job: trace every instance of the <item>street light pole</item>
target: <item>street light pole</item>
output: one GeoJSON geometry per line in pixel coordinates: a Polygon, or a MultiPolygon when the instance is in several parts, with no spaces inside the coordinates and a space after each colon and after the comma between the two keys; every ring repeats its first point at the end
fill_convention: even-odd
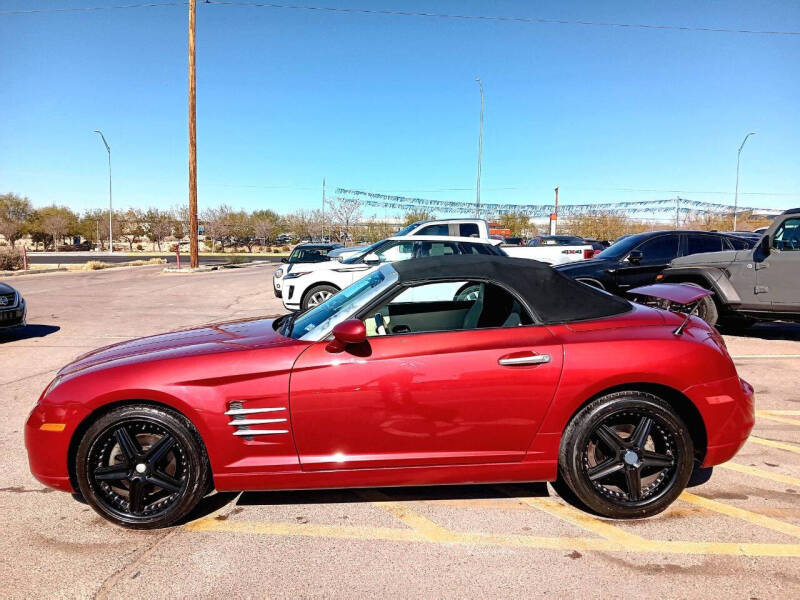
{"type": "Polygon", "coordinates": [[[111,152],[110,147],[103,134],[100,130],[94,130],[94,133],[99,134],[106,148],[108,156],[109,188],[109,252],[113,254],[113,235],[112,220],[113,216],[112,203],[112,181],[111,158],[111,152]]]}
{"type": "Polygon", "coordinates": [[[478,147],[477,183],[476,190],[476,217],[480,217],[480,203],[481,181],[482,144],[483,119],[484,111],[484,94],[482,82],[479,76],[475,78],[479,86],[481,103],[480,104],[479,142],[478,147]]]}
{"type": "Polygon", "coordinates": [[[737,156],[736,182],[735,191],[734,213],[733,224],[733,231],[737,231],[737,219],[738,197],[739,176],[740,156],[743,148],[747,140],[750,136],[755,134],[755,132],[751,132],[746,135],[738,149],[737,156]]]}

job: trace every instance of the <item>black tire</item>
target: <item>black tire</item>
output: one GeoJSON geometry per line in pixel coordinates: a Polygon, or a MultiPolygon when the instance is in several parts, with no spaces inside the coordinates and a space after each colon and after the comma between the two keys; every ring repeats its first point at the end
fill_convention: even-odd
{"type": "MultiPolygon", "coordinates": [[[[710,326],[715,327],[719,319],[719,310],[713,297],[714,296],[707,296],[699,300],[695,314],[710,326]]],[[[707,289],[703,286],[692,282],[681,282],[686,285],[690,285],[698,288],[707,289]]]]}
{"type": "Polygon", "coordinates": [[[204,445],[190,421],[181,414],[166,408],[138,404],[116,408],[103,415],[90,425],[80,441],[76,455],[75,471],[80,493],[98,514],[117,525],[137,529],[150,529],[166,527],[185,517],[205,495],[210,479],[210,469],[204,445]]]}
{"type": "Polygon", "coordinates": [[[309,288],[304,295],[301,304],[301,309],[306,310],[315,306],[316,306],[341,290],[331,285],[325,284],[320,284],[309,288]]]}
{"type": "Polygon", "coordinates": [[[559,473],[565,482],[583,504],[601,516],[624,519],[643,518],[658,514],[669,506],[685,488],[693,470],[693,443],[687,428],[681,419],[665,401],[651,394],[635,391],[611,393],[590,403],[576,414],[565,429],[559,453],[559,473]]]}

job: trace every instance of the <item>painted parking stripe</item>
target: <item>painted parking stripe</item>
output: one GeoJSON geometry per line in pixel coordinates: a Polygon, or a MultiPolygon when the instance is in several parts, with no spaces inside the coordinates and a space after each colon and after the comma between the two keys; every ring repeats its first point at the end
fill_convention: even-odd
{"type": "Polygon", "coordinates": [[[763,412],[775,415],[779,415],[800,416],[800,410],[779,410],[768,409],[761,412],[763,412]]]}
{"type": "Polygon", "coordinates": [[[716,466],[720,468],[758,477],[800,488],[800,479],[795,477],[785,475],[737,463],[728,462],[716,466]]]}
{"type": "Polygon", "coordinates": [[[532,507],[547,513],[578,527],[605,538],[623,544],[640,543],[646,540],[641,537],[628,532],[619,527],[612,525],[608,522],[594,517],[573,507],[549,497],[536,497],[526,496],[513,486],[500,486],[498,489],[532,507]]]}
{"type": "MultiPolygon", "coordinates": [[[[451,532],[446,543],[453,545],[506,547],[515,548],[649,553],[658,554],[746,556],[757,557],[800,557],[800,544],[674,541],[670,540],[643,540],[635,544],[624,544],[603,538],[565,537],[551,537],[451,532]]],[[[245,534],[374,540],[399,542],[438,543],[411,529],[379,528],[343,526],[331,526],[289,523],[255,522],[203,518],[184,526],[184,530],[192,532],[221,532],[245,534]]]]}
{"type": "Polygon", "coordinates": [[[713,500],[688,492],[684,492],[678,497],[681,501],[695,505],[711,511],[748,522],[755,525],[792,536],[800,538],[800,526],[799,526],[764,515],[752,512],[742,508],[713,500]]]}
{"type": "Polygon", "coordinates": [[[800,446],[786,442],[771,440],[750,435],[748,441],[764,446],[776,448],[795,453],[800,454],[800,446]]]}
{"type": "Polygon", "coordinates": [[[776,422],[787,424],[800,426],[800,420],[777,415],[771,413],[767,411],[757,410],[755,413],[756,417],[776,422]]]}
{"type": "Polygon", "coordinates": [[[407,525],[422,537],[430,541],[444,543],[452,541],[452,532],[437,524],[403,504],[395,501],[382,492],[372,489],[356,491],[356,493],[361,497],[389,513],[407,525]]]}

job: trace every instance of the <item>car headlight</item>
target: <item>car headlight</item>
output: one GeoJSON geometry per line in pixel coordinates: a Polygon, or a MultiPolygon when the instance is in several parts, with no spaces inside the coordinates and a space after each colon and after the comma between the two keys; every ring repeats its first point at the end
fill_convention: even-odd
{"type": "Polygon", "coordinates": [[[290,272],[292,273],[287,273],[284,277],[284,279],[294,279],[308,274],[311,272],[290,272]]]}
{"type": "Polygon", "coordinates": [[[44,398],[48,396],[63,380],[63,376],[57,375],[50,383],[45,390],[41,397],[44,398]]]}
{"type": "Polygon", "coordinates": [[[282,268],[279,268],[275,273],[275,277],[277,278],[281,278],[283,276],[283,272],[282,268]]]}

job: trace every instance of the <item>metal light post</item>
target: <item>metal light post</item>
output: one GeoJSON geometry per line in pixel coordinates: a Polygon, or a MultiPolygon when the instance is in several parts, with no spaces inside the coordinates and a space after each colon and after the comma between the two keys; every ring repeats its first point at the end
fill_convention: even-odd
{"type": "Polygon", "coordinates": [[[734,212],[733,227],[733,231],[737,231],[737,219],[738,197],[739,176],[740,156],[743,148],[747,140],[750,136],[755,134],[755,132],[751,132],[746,135],[738,149],[737,156],[736,182],[735,193],[734,212]]]}
{"type": "Polygon", "coordinates": [[[109,252],[113,254],[113,240],[112,219],[113,215],[112,204],[112,182],[111,159],[111,152],[110,147],[103,134],[100,130],[94,130],[94,133],[99,134],[104,144],[108,154],[109,187],[109,252]]]}
{"type": "Polygon", "coordinates": [[[482,82],[479,76],[475,78],[479,86],[481,103],[480,104],[480,117],[479,134],[478,157],[477,176],[476,199],[476,217],[480,216],[481,167],[482,157],[482,134],[483,126],[484,104],[484,94],[482,82]]]}

